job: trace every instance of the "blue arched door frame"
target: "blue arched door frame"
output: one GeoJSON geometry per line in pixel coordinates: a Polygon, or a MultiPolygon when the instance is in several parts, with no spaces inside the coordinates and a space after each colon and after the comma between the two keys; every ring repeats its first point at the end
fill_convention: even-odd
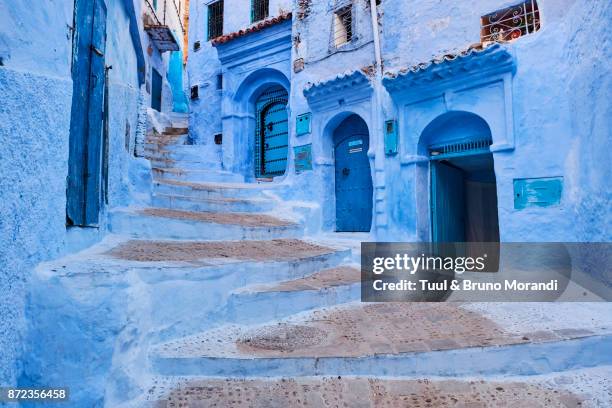
{"type": "Polygon", "coordinates": [[[255,177],[270,177],[279,176],[285,173],[287,165],[288,145],[288,115],[287,111],[288,95],[286,89],[279,85],[268,87],[259,97],[256,103],[256,117],[257,121],[255,133],[255,148],[254,152],[255,156],[255,177]]]}

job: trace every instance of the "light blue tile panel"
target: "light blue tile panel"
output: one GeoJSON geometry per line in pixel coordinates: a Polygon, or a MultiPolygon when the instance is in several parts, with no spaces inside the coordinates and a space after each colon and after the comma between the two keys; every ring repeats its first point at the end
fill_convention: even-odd
{"type": "Polygon", "coordinates": [[[311,133],[311,118],[312,114],[310,112],[297,116],[296,121],[296,132],[297,136],[299,136],[311,133]]]}
{"type": "Polygon", "coordinates": [[[551,177],[549,178],[540,178],[518,179],[514,179],[514,209],[523,209],[529,207],[547,207],[560,204],[563,186],[563,177],[551,177]]]}
{"type": "Polygon", "coordinates": [[[295,170],[297,174],[307,171],[312,170],[312,144],[308,144],[306,145],[298,146],[294,147],[295,161],[295,170]]]}
{"type": "Polygon", "coordinates": [[[385,133],[384,137],[385,153],[387,155],[393,155],[397,154],[398,150],[398,141],[397,122],[394,120],[389,120],[385,122],[385,133]]]}

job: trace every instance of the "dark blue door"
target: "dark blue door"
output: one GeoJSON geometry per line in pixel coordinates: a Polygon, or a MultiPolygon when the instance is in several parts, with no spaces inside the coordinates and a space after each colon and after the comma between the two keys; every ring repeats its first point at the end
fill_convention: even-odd
{"type": "Polygon", "coordinates": [[[372,200],[373,190],[369,159],[367,153],[369,146],[369,132],[366,124],[360,117],[353,115],[344,120],[338,127],[334,133],[336,216],[336,231],[341,232],[366,232],[370,231],[372,219],[372,200]]]}
{"type": "Polygon", "coordinates": [[[464,203],[464,175],[462,170],[439,161],[431,161],[431,181],[432,237],[434,242],[465,242],[465,221],[464,216],[465,212],[464,203]]]}
{"type": "Polygon", "coordinates": [[[162,77],[157,70],[156,71],[153,67],[152,72],[152,80],[151,107],[157,111],[161,111],[162,97],[162,77]]]}
{"type": "Polygon", "coordinates": [[[278,85],[265,91],[258,100],[256,106],[258,120],[256,132],[256,156],[255,161],[256,177],[267,177],[278,176],[284,174],[287,165],[288,143],[288,120],[287,107],[288,95],[286,90],[278,85]]]}
{"type": "Polygon", "coordinates": [[[75,29],[73,47],[73,62],[72,67],[73,89],[69,149],[69,162],[67,192],[67,222],[71,225],[94,225],[98,223],[101,198],[102,142],[103,105],[105,81],[106,8],[103,0],[76,0],[75,5],[75,29]]]}

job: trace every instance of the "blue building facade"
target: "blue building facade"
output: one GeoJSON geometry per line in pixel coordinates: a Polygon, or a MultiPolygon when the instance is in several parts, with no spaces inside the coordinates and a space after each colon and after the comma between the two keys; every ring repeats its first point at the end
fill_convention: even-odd
{"type": "Polygon", "coordinates": [[[208,38],[209,13],[217,2],[198,4],[192,11],[191,44],[199,43],[189,65],[190,85],[198,89],[198,97],[191,100],[190,126],[195,143],[210,146],[210,158],[248,181],[271,181],[289,186],[286,198],[314,202],[317,208],[309,217],[311,231],[369,231],[376,240],[433,240],[552,241],[609,240],[610,219],[605,210],[611,190],[604,182],[610,172],[604,150],[609,140],[609,105],[605,100],[610,88],[605,61],[610,51],[604,44],[587,55],[583,52],[591,38],[603,38],[610,6],[601,2],[502,1],[495,3],[480,1],[458,4],[386,2],[364,2],[333,1],[270,5],[270,16],[260,21],[249,21],[249,9],[232,9],[229,1],[224,3],[223,28],[215,38],[208,38]],[[266,137],[256,132],[262,118],[256,107],[258,97],[273,85],[287,90],[288,142],[285,173],[267,177],[260,167],[266,156],[266,137]],[[368,135],[349,141],[339,152],[337,134],[361,121],[368,135]],[[359,217],[364,225],[343,226],[350,217],[359,217]],[[363,208],[372,209],[368,217],[362,216],[363,208]],[[369,170],[369,179],[360,176],[369,170]]]}
{"type": "MultiPolygon", "coordinates": [[[[207,209],[221,207],[301,212],[306,237],[338,232],[358,232],[359,241],[611,241],[610,186],[610,22],[612,6],[606,1],[544,0],[431,1],[349,0],[191,1],[189,28],[181,24],[181,1],[115,0],[40,1],[37,7],[26,1],[0,0],[0,153],[0,239],[5,244],[0,251],[0,384],[74,383],[75,400],[88,407],[122,401],[142,396],[148,376],[145,352],[151,337],[175,334],[174,321],[193,329],[200,323],[221,323],[205,313],[224,306],[221,295],[202,299],[206,286],[189,281],[164,283],[149,293],[127,266],[114,264],[106,271],[84,262],[88,276],[65,276],[67,283],[45,269],[32,273],[38,263],[87,248],[108,234],[112,207],[152,206],[152,164],[168,159],[160,147],[158,161],[144,159],[148,136],[178,130],[175,147],[200,182],[232,181],[285,187],[259,191],[264,199],[252,202],[223,195],[207,209]],[[92,32],[102,35],[86,49],[89,59],[83,81],[75,80],[75,66],[79,66],[75,18],[79,5],[90,5],[94,21],[105,15],[105,27],[92,32]],[[94,174],[93,188],[72,192],[71,173],[83,181],[94,174]],[[83,93],[99,102],[82,104],[79,95],[83,83],[93,86],[83,93]],[[93,173],[82,159],[92,152],[98,160],[93,173]],[[87,143],[73,144],[75,122],[87,143]],[[165,25],[166,3],[179,12],[165,25]],[[189,137],[183,138],[185,127],[180,115],[189,112],[189,137]],[[188,48],[181,44],[181,30],[189,30],[188,48]],[[182,68],[186,52],[189,56],[186,73],[182,68]],[[74,122],[76,112],[88,120],[74,122]],[[55,306],[66,314],[58,319],[55,306]]],[[[204,186],[171,178],[157,181],[160,192],[186,191],[199,197],[227,185],[204,186]]],[[[205,238],[234,237],[226,224],[219,224],[205,238]]],[[[233,276],[217,289],[223,296],[237,285],[233,276]]],[[[203,232],[180,221],[172,232],[203,232]]],[[[138,213],[122,210],[127,224],[138,213]]]]}

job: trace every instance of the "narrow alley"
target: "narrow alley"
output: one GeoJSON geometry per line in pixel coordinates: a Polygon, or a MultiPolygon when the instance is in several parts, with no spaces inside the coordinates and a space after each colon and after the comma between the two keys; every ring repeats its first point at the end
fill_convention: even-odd
{"type": "Polygon", "coordinates": [[[392,0],[0,0],[0,375],[0,407],[37,407],[47,403],[78,408],[318,407],[323,408],[612,407],[612,242],[610,142],[611,36],[612,2],[601,0],[475,0],[471,2],[392,0]]]}

